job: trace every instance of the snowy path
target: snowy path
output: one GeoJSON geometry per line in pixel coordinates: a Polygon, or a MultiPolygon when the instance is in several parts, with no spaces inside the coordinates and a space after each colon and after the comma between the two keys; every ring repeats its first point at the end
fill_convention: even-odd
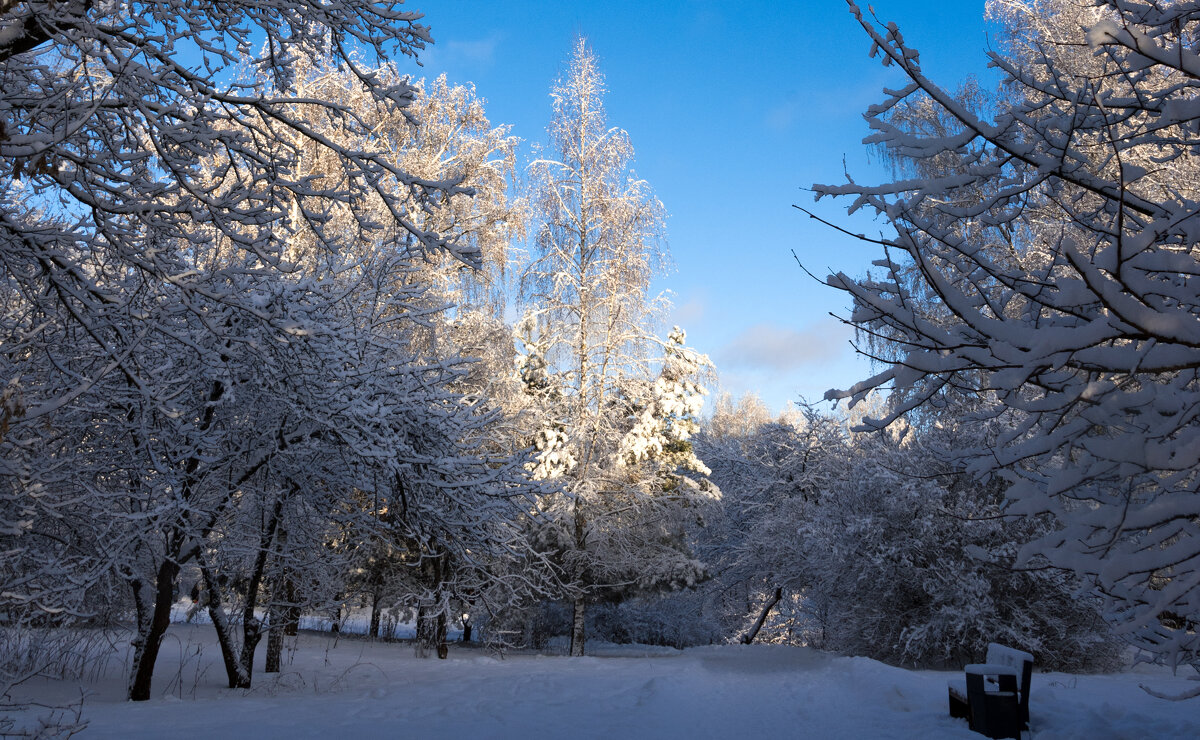
{"type": "MultiPolygon", "coordinates": [[[[842,658],[807,649],[776,646],[726,646],[670,651],[606,648],[600,657],[577,659],[513,654],[501,660],[481,650],[456,647],[448,661],[415,659],[411,646],[342,639],[338,644],[320,635],[303,635],[292,666],[279,676],[256,675],[256,688],[248,693],[223,689],[217,651],[204,627],[175,626],[178,649],[164,651],[155,690],[171,694],[140,705],[122,701],[119,660],[106,677],[87,685],[95,693],[84,707],[90,726],[82,738],[212,737],[217,738],[650,738],[979,738],[946,714],[946,673],[905,671],[862,658],[842,658]]],[[[1156,670],[1148,673],[1107,676],[1035,675],[1031,710],[1038,738],[1200,738],[1200,703],[1158,701],[1136,688],[1139,681],[1176,692],[1189,683],[1156,670]]],[[[76,685],[44,684],[30,688],[44,699],[68,698],[76,685]]]]}

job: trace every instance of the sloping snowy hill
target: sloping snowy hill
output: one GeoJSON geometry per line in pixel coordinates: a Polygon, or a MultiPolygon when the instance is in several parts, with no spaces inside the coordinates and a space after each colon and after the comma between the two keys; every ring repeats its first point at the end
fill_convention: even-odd
{"type": "MultiPolygon", "coordinates": [[[[863,658],[843,658],[808,649],[777,646],[720,646],[685,650],[599,646],[594,657],[575,659],[511,653],[501,658],[479,648],[453,646],[450,660],[417,659],[410,645],[302,634],[292,664],[279,676],[258,675],[250,692],[224,690],[218,652],[206,627],[177,625],[172,627],[156,679],[156,700],[136,705],[123,701],[120,657],[84,688],[96,693],[85,702],[86,738],[218,737],[223,738],[660,738],[979,738],[946,714],[946,672],[902,670],[863,658]]],[[[1200,738],[1200,703],[1158,701],[1138,688],[1139,683],[1175,693],[1195,684],[1155,668],[1108,676],[1034,675],[1031,710],[1036,738],[1200,738]]],[[[41,682],[25,689],[46,702],[78,697],[78,683],[41,682]]]]}

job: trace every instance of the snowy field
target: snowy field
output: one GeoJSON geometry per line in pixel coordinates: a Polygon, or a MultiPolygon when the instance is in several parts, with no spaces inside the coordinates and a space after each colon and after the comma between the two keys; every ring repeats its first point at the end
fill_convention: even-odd
{"type": "MultiPolygon", "coordinates": [[[[301,633],[289,654],[290,664],[278,675],[261,674],[262,645],[252,691],[223,689],[223,673],[211,627],[175,624],[168,633],[155,677],[155,700],[137,704],[123,701],[125,647],[93,649],[83,683],[38,679],[21,686],[17,695],[47,703],[67,703],[87,691],[83,715],[90,723],[80,738],[210,737],[215,738],[747,738],[977,738],[962,721],[947,717],[946,683],[951,673],[897,669],[868,659],[839,657],[809,649],[778,646],[720,646],[679,650],[596,645],[593,657],[574,659],[511,652],[501,657],[480,647],[452,645],[449,660],[419,659],[407,643],[371,643],[360,638],[301,633]]],[[[1031,695],[1033,738],[1200,738],[1200,701],[1168,702],[1147,695],[1138,684],[1174,694],[1196,684],[1163,670],[1144,666],[1125,674],[1093,676],[1035,673],[1031,695]]]]}

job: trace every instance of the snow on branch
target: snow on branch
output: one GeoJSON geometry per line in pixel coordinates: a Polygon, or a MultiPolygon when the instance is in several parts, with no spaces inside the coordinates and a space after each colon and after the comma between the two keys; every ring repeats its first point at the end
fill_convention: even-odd
{"type": "Polygon", "coordinates": [[[977,471],[1002,475],[1012,481],[1013,512],[1051,512],[1059,528],[1029,545],[1022,554],[1088,576],[1109,601],[1108,618],[1126,638],[1170,663],[1200,661],[1195,625],[1200,621],[1199,472],[1200,419],[1200,194],[1194,187],[1200,163],[1193,142],[1200,120],[1200,62],[1189,46],[1200,19],[1192,3],[1156,5],[1112,1],[1098,8],[1089,28],[1075,30],[1075,43],[1017,46],[1009,56],[993,55],[995,65],[1009,77],[983,119],[966,100],[929,81],[896,26],[868,22],[854,2],[848,3],[885,62],[902,70],[911,82],[868,111],[872,145],[883,147],[905,177],[879,185],[815,185],[816,196],[850,198],[849,211],[869,206],[893,226],[877,278],[828,277],[827,283],[852,295],[856,307],[848,320],[874,341],[890,365],[873,377],[829,396],[861,401],[876,389],[892,386],[894,403],[877,427],[935,400],[945,387],[988,401],[973,416],[1004,422],[997,448],[974,450],[977,471]]]}

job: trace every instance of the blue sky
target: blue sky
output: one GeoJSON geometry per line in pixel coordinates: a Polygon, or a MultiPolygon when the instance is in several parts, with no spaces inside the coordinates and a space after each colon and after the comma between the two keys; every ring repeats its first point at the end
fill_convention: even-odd
{"type": "MultiPolygon", "coordinates": [[[[861,143],[868,130],[861,113],[900,79],[868,56],[870,43],[841,0],[794,2],[539,2],[468,0],[409,0],[432,28],[435,45],[421,55],[424,77],[446,73],[451,82],[473,82],[493,124],[510,123],[527,156],[533,143],[543,141],[550,113],[549,87],[563,68],[575,35],[587,36],[607,77],[609,122],[628,131],[637,155],[636,172],[650,183],[670,215],[667,231],[674,268],[656,284],[673,295],[673,322],[687,330],[690,345],[712,357],[723,388],[737,395],[754,390],[776,411],[790,399],[819,400],[828,387],[844,387],[872,373],[848,345],[853,333],[828,315],[847,315],[847,297],[807,277],[792,257],[793,249],[807,268],[822,277],[832,269],[859,275],[866,271],[876,252],[809,219],[791,205],[813,206],[809,185],[843,181],[843,164],[860,183],[885,176],[861,143]]],[[[983,1],[877,0],[871,3],[882,20],[897,22],[907,41],[919,49],[925,71],[952,88],[968,73],[987,76],[985,51],[996,44],[983,20],[983,1]]],[[[822,216],[859,231],[879,233],[885,226],[865,217],[849,219],[841,203],[823,201],[814,207],[822,216]]]]}

